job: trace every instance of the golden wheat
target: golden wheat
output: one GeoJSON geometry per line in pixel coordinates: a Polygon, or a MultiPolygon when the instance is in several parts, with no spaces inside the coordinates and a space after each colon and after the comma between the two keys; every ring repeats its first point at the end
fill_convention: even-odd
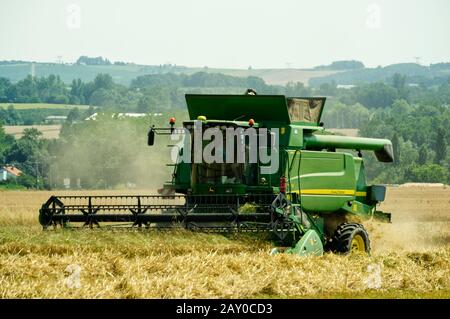
{"type": "Polygon", "coordinates": [[[387,297],[391,298],[412,297],[450,297],[450,193],[448,188],[427,190],[417,189],[410,190],[390,189],[384,209],[394,212],[394,224],[366,223],[372,239],[373,252],[371,256],[341,256],[326,254],[322,257],[300,257],[284,254],[269,256],[272,243],[256,236],[225,236],[181,231],[154,231],[70,230],[42,231],[37,221],[37,210],[51,193],[45,192],[0,192],[0,298],[9,298],[203,298],[312,297],[318,298],[339,297],[387,297]],[[419,192],[421,197],[414,197],[419,192]]]}

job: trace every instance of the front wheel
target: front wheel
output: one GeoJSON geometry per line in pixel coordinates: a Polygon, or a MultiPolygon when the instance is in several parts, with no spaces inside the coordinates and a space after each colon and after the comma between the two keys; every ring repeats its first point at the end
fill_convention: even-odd
{"type": "Polygon", "coordinates": [[[332,239],[331,245],[333,251],[337,253],[344,254],[370,253],[370,243],[369,236],[363,225],[356,223],[345,223],[338,226],[332,239]]]}

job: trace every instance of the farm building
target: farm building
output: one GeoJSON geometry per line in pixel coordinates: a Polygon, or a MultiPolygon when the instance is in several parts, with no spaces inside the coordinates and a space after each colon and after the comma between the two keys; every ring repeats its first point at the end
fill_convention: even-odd
{"type": "Polygon", "coordinates": [[[56,123],[60,124],[64,123],[67,119],[67,116],[47,116],[45,119],[45,123],[49,124],[52,123],[56,123]]]}
{"type": "Polygon", "coordinates": [[[8,180],[12,178],[16,178],[22,174],[22,171],[17,168],[13,166],[3,166],[1,167],[0,168],[0,181],[4,181],[8,180]]]}

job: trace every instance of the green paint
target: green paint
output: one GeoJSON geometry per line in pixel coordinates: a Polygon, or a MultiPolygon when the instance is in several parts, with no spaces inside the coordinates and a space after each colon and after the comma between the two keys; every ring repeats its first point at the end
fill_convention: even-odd
{"type": "Polygon", "coordinates": [[[246,167],[238,182],[230,183],[213,178],[214,182],[197,180],[196,170],[204,168],[186,163],[179,164],[175,167],[173,185],[177,192],[199,194],[243,194],[279,193],[280,176],[285,176],[287,183],[286,198],[290,200],[290,209],[274,209],[278,217],[294,224],[293,241],[287,252],[302,255],[322,255],[324,245],[327,239],[325,233],[325,219],[332,214],[355,215],[364,220],[372,217],[385,221],[390,221],[390,214],[375,210],[375,205],[384,200],[384,188],[380,186],[371,186],[366,184],[364,162],[362,158],[353,156],[348,150],[372,150],[381,162],[392,162],[393,158],[392,144],[389,140],[368,138],[328,135],[319,124],[326,98],[289,98],[279,95],[258,96],[244,95],[188,95],[186,99],[191,120],[183,123],[185,127],[190,127],[199,116],[204,116],[201,121],[205,127],[220,126],[249,127],[248,119],[254,119],[256,128],[279,129],[279,170],[273,174],[260,174],[261,163],[246,167]]]}
{"type": "Polygon", "coordinates": [[[186,99],[189,115],[191,120],[196,120],[198,116],[204,116],[208,119],[233,121],[234,120],[248,120],[252,118],[257,122],[266,121],[279,121],[287,124],[289,120],[285,97],[281,95],[266,95],[262,96],[240,95],[208,95],[186,94],[186,99]]]}
{"type": "Polygon", "coordinates": [[[322,256],[324,251],[321,239],[316,231],[312,229],[307,230],[300,240],[296,244],[293,248],[286,249],[286,253],[295,254],[295,255],[304,256],[313,255],[318,256],[322,256]]]}

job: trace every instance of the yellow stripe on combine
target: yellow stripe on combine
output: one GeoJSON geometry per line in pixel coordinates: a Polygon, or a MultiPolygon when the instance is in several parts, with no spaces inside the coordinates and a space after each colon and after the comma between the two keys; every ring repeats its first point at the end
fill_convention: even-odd
{"type": "Polygon", "coordinates": [[[339,189],[302,189],[301,191],[300,189],[300,194],[307,195],[352,195],[356,194],[354,190],[339,189]]]}
{"type": "Polygon", "coordinates": [[[366,197],[367,195],[367,193],[363,191],[356,191],[355,194],[357,197],[366,197]]]}
{"type": "Polygon", "coordinates": [[[361,197],[365,197],[367,193],[362,191],[358,191],[346,189],[304,189],[300,190],[294,190],[291,192],[296,193],[303,195],[347,195],[361,197]]]}

